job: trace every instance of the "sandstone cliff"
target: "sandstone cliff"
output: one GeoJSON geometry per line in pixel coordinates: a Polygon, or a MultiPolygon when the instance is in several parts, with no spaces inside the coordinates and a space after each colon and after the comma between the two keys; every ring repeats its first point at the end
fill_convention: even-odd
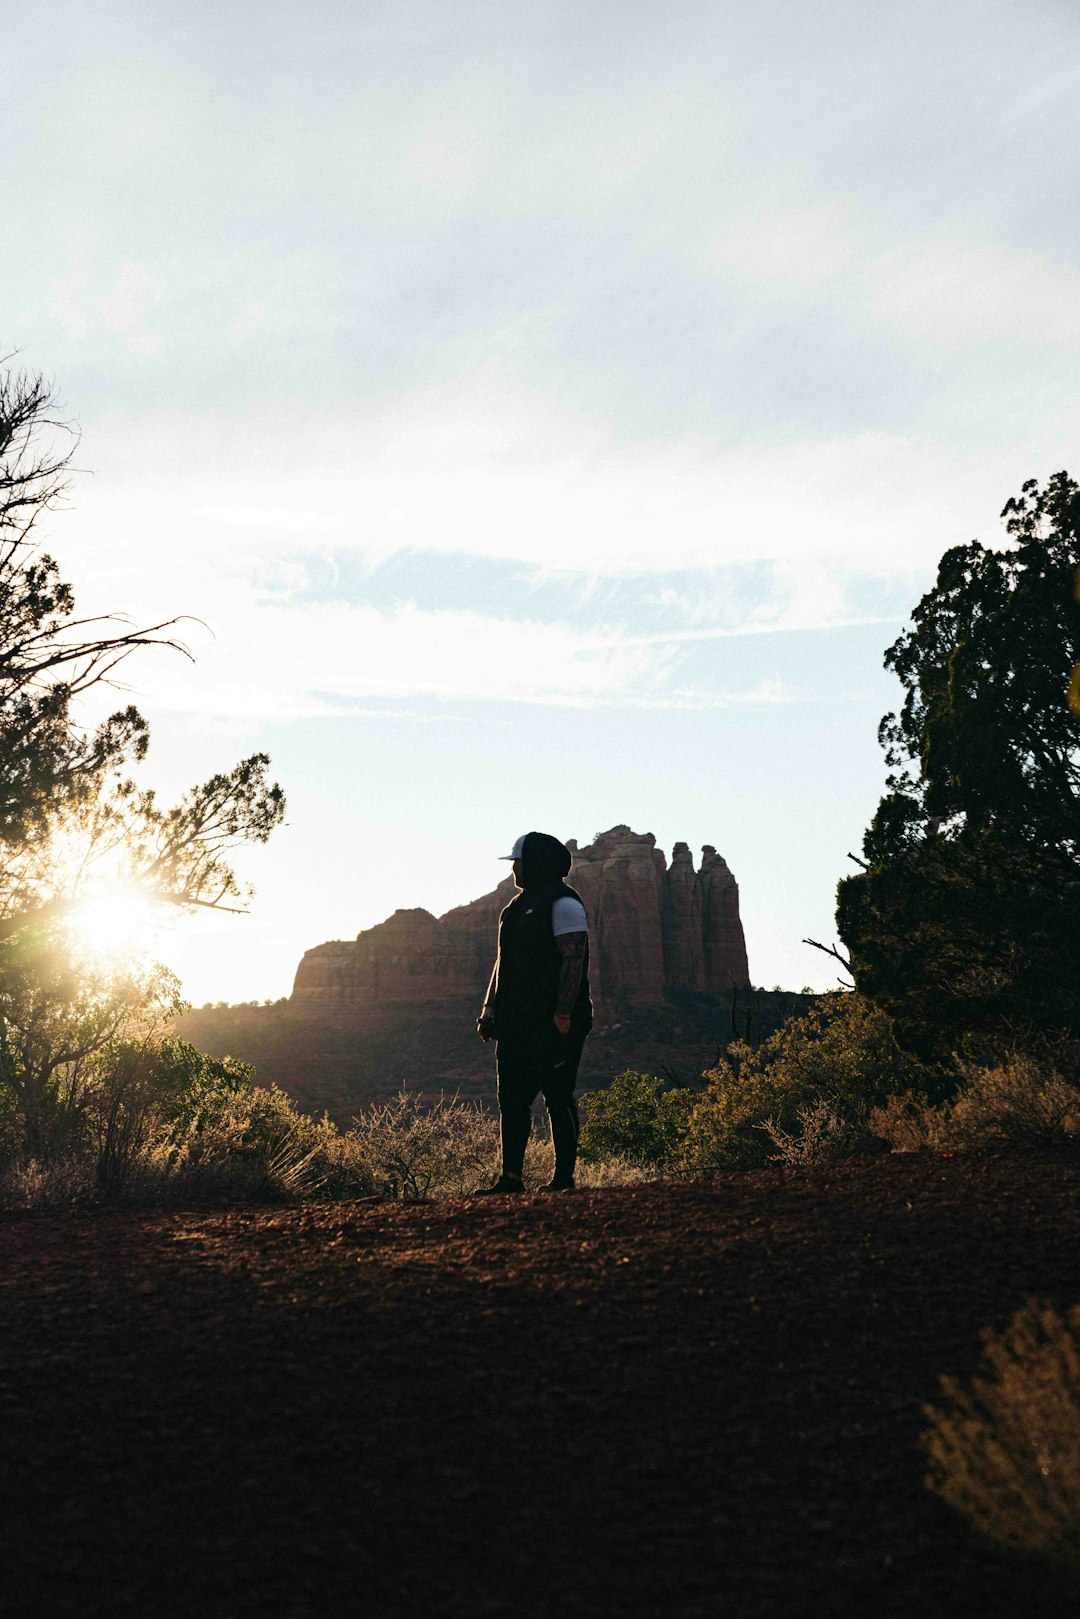
{"type": "MultiPolygon", "coordinates": [[[[568,881],[580,892],[590,916],[593,994],[601,1020],[623,1005],[651,1006],[682,990],[721,994],[750,984],[736,882],[727,865],[711,846],[704,847],[701,868],[695,872],[688,845],[676,843],[670,869],[652,834],[639,834],[619,825],[582,850],[569,842],[575,861],[568,881]]],[[[482,995],[493,960],[499,913],[517,892],[509,875],[493,892],[436,918],[424,909],[401,910],[351,941],[326,943],[304,953],[289,1004],[292,1015],[341,1025],[364,1022],[375,1009],[482,995]]]]}

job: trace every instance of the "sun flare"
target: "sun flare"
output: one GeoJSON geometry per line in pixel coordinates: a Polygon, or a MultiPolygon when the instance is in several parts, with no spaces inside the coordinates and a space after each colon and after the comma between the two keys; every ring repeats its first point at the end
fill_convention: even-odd
{"type": "Polygon", "coordinates": [[[150,943],[153,924],[152,910],[146,901],[124,894],[99,894],[80,902],[71,915],[71,925],[81,942],[90,950],[110,957],[140,954],[150,943]]]}

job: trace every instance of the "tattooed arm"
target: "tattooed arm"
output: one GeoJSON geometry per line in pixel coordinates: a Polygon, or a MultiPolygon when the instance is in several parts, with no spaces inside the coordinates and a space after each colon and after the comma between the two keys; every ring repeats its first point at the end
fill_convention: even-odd
{"type": "Polygon", "coordinates": [[[494,1000],[498,971],[498,958],[492,969],[484,999],[481,1013],[477,1021],[477,1031],[482,1039],[486,1044],[493,1036],[495,1031],[494,1018],[494,1000]]]}
{"type": "Polygon", "coordinates": [[[561,958],[559,980],[554,1017],[555,1024],[560,1033],[565,1034],[569,1032],[571,1014],[580,990],[588,936],[586,931],[557,935],[555,942],[561,958]]]}

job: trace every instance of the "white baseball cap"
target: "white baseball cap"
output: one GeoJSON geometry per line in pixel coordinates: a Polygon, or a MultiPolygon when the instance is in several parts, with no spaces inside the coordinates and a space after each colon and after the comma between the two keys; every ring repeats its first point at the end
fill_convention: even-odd
{"type": "Polygon", "coordinates": [[[512,861],[520,859],[523,853],[523,848],[525,840],[528,834],[523,834],[517,838],[513,846],[513,851],[508,855],[497,858],[512,861]]]}

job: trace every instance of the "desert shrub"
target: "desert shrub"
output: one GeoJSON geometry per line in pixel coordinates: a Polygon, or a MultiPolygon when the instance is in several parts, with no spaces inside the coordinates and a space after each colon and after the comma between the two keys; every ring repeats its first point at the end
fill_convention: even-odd
{"type": "Polygon", "coordinates": [[[276,1086],[267,1088],[249,1086],[216,1094],[213,1107],[185,1117],[162,1132],[143,1158],[137,1178],[137,1195],[143,1199],[228,1198],[259,1200],[350,1197],[370,1193],[374,1186],[370,1167],[355,1136],[341,1133],[325,1115],[320,1120],[300,1112],[290,1097],[276,1086]]]}
{"type": "Polygon", "coordinates": [[[998,1142],[1019,1145],[1080,1145],[1080,1088],[1046,1060],[1021,1051],[988,1069],[967,1063],[958,1064],[961,1080],[956,1096],[935,1106],[916,1094],[890,1098],[870,1114],[870,1130],[899,1152],[928,1148],[975,1151],[998,1142]]]}
{"type": "Polygon", "coordinates": [[[760,1127],[773,1146],[773,1159],[793,1167],[801,1167],[828,1162],[848,1156],[860,1146],[864,1132],[827,1100],[821,1098],[796,1110],[797,1129],[787,1131],[778,1119],[767,1119],[760,1127]]]}
{"type": "Polygon", "coordinates": [[[907,1092],[902,1095],[888,1097],[884,1102],[870,1112],[868,1124],[871,1134],[883,1141],[894,1151],[907,1152],[951,1146],[949,1129],[951,1106],[946,1102],[935,1107],[925,1095],[907,1092]]]}
{"type": "MultiPolygon", "coordinates": [[[[78,1184],[80,1197],[92,1193],[107,1200],[126,1195],[136,1177],[146,1181],[149,1161],[160,1167],[180,1160],[179,1141],[203,1129],[218,1110],[251,1089],[251,1069],[231,1059],[215,1060],[176,1038],[160,1038],[115,998],[103,997],[97,1006],[46,1004],[47,1018],[32,1020],[29,1033],[42,1039],[24,1038],[17,1056],[0,1066],[0,1161],[7,1167],[4,1183],[17,1201],[25,1201],[27,1187],[39,1187],[32,1200],[36,1206],[51,1201],[50,1184],[78,1184]],[[68,1037],[53,1060],[61,1035],[68,1037]]],[[[8,1023],[6,1055],[10,1055],[12,1025],[8,1023]]]]}
{"type": "Polygon", "coordinates": [[[150,1047],[180,1005],[176,979],[163,968],[140,962],[122,970],[75,962],[50,940],[34,938],[0,948],[0,1113],[3,1118],[6,1150],[12,1158],[45,1162],[83,1154],[93,1133],[90,1112],[108,1069],[110,1054],[126,1046],[150,1047]]]}
{"type": "Polygon", "coordinates": [[[94,1195],[95,1179],[92,1163],[75,1156],[44,1161],[33,1159],[26,1161],[10,1160],[0,1164],[0,1209],[51,1209],[75,1206],[89,1200],[94,1195]]]}
{"type": "Polygon", "coordinates": [[[1051,1306],[1031,1299],[1013,1318],[1003,1335],[985,1334],[985,1364],[967,1388],[951,1377],[940,1379],[947,1404],[927,1410],[933,1424],[923,1438],[932,1462],[927,1484],[983,1532],[1005,1545],[1080,1566],[1080,1305],[1063,1315],[1051,1306]]]}
{"type": "Polygon", "coordinates": [[[1080,1088],[1040,1058],[1019,1052],[996,1067],[984,1069],[968,1064],[961,1065],[962,1084],[950,1112],[950,1131],[957,1144],[971,1146],[993,1140],[1027,1144],[1080,1143],[1080,1088]]]}
{"type": "Polygon", "coordinates": [[[403,1089],[393,1100],[372,1105],[356,1117],[352,1133],[358,1154],[376,1189],[408,1199],[464,1195],[495,1174],[499,1155],[499,1123],[477,1103],[443,1097],[431,1103],[403,1089]]]}
{"type": "Polygon", "coordinates": [[[0,1172],[0,1206],[42,1207],[97,1200],[147,1204],[352,1197],[372,1192],[375,1182],[358,1138],[339,1131],[328,1118],[316,1119],[302,1113],[281,1089],[253,1087],[248,1068],[230,1059],[214,1060],[177,1041],[156,1046],[114,1049],[99,1066],[82,1104],[88,1127],[80,1151],[63,1158],[9,1160],[0,1172]]]}
{"type": "Polygon", "coordinates": [[[152,1180],[171,1177],[213,1151],[213,1136],[227,1120],[243,1116],[249,1121],[257,1104],[252,1083],[253,1069],[233,1059],[215,1060],[180,1039],[115,1040],[93,1055],[77,1089],[69,1090],[68,1110],[80,1116],[82,1137],[95,1162],[95,1183],[103,1199],[119,1199],[137,1176],[145,1197],[152,1180]]]}
{"type": "Polygon", "coordinates": [[[612,1158],[634,1165],[665,1166],[677,1159],[690,1116],[691,1093],[685,1090],[663,1090],[663,1081],[656,1077],[627,1070],[614,1078],[607,1089],[587,1094],[582,1099],[583,1120],[579,1148],[582,1163],[598,1165],[612,1158]]]}
{"type": "Polygon", "coordinates": [[[148,1144],[158,1118],[158,1094],[157,1051],[153,1048],[124,1042],[99,1053],[86,1089],[83,1111],[90,1129],[96,1156],[96,1184],[104,1197],[112,1199],[120,1196],[137,1160],[148,1144]]]}
{"type": "Polygon", "coordinates": [[[216,1060],[178,1038],[113,1041],[92,1056],[78,1089],[69,1091],[68,1108],[80,1116],[82,1131],[96,1157],[96,1183],[105,1198],[119,1198],[150,1147],[177,1141],[195,1131],[206,1130],[219,1114],[252,1089],[252,1069],[232,1059],[216,1060]]]}
{"type": "Polygon", "coordinates": [[[888,1096],[926,1085],[927,1073],[898,1047],[888,1018],[857,993],[835,992],[826,995],[804,1016],[791,1020],[755,1049],[742,1040],[731,1045],[718,1065],[704,1075],[704,1088],[694,1099],[680,1153],[681,1166],[689,1170],[754,1168],[771,1159],[784,1141],[788,1161],[811,1118],[819,1147],[824,1140],[826,1113],[813,1111],[822,1103],[835,1120],[827,1132],[836,1146],[843,1136],[847,1150],[874,1145],[867,1125],[872,1108],[888,1096]]]}

